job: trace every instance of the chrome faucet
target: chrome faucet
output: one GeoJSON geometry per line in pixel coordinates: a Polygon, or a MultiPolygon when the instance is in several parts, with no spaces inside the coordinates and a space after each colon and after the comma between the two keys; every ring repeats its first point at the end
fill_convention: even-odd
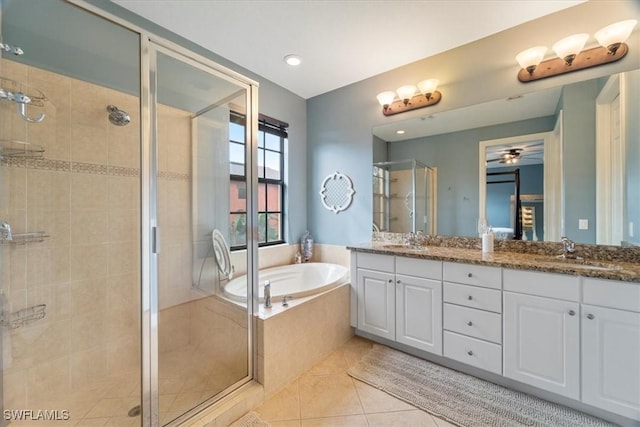
{"type": "Polygon", "coordinates": [[[289,305],[288,300],[289,300],[293,297],[290,295],[285,295],[283,298],[282,302],[282,306],[284,307],[288,307],[289,305]]]}
{"type": "Polygon", "coordinates": [[[267,308],[271,308],[272,304],[271,303],[271,285],[269,280],[266,280],[264,286],[264,307],[267,308]]]}
{"type": "Polygon", "coordinates": [[[577,255],[575,251],[575,242],[564,236],[560,238],[562,239],[561,240],[563,252],[560,256],[563,258],[573,259],[577,258],[577,255]]]}

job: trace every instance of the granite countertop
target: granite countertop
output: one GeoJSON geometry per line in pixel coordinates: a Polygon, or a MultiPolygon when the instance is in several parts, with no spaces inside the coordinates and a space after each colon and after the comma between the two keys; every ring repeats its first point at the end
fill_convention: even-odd
{"type": "Polygon", "coordinates": [[[490,253],[483,253],[478,249],[461,248],[457,247],[427,246],[410,247],[400,244],[385,242],[375,242],[367,244],[346,247],[354,251],[392,255],[399,255],[407,257],[474,264],[543,272],[565,274],[605,279],[640,283],[640,264],[629,262],[592,261],[588,259],[582,264],[569,260],[565,261],[557,260],[553,256],[524,253],[497,251],[490,253]]]}

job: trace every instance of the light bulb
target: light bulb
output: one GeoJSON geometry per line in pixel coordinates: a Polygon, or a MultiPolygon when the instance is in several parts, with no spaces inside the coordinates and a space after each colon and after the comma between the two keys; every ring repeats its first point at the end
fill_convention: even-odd
{"type": "Polygon", "coordinates": [[[386,110],[391,103],[392,103],[395,98],[395,92],[391,91],[385,91],[378,94],[377,98],[379,102],[384,108],[386,110]]]}
{"type": "Polygon", "coordinates": [[[627,20],[612,24],[603,28],[596,32],[594,36],[600,44],[602,46],[607,48],[609,53],[610,54],[614,55],[621,44],[627,40],[636,24],[637,24],[637,20],[633,19],[631,20],[627,20]]]}
{"type": "Polygon", "coordinates": [[[564,60],[566,64],[570,66],[576,57],[582,50],[589,37],[589,35],[585,33],[581,33],[566,37],[560,40],[553,45],[552,48],[558,56],[564,60]]]}
{"type": "Polygon", "coordinates": [[[521,68],[525,69],[531,75],[535,69],[542,61],[546,52],[547,48],[543,46],[538,46],[526,50],[519,53],[516,57],[516,61],[520,64],[521,68]]]}
{"type": "Polygon", "coordinates": [[[426,96],[426,97],[428,101],[431,97],[431,96],[435,91],[439,83],[439,79],[427,79],[429,80],[424,80],[418,83],[418,89],[422,94],[426,96]]]}
{"type": "Polygon", "coordinates": [[[397,91],[398,97],[402,100],[405,105],[407,105],[416,92],[417,90],[416,86],[410,85],[406,85],[397,89],[397,91]]]}

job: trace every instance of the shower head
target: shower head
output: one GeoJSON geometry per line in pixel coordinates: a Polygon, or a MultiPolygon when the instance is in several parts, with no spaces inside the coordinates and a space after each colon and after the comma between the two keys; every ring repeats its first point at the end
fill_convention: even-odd
{"type": "Polygon", "coordinates": [[[131,119],[128,113],[124,111],[119,109],[113,105],[108,105],[107,110],[109,113],[109,121],[113,124],[119,126],[123,126],[128,125],[131,119]]]}

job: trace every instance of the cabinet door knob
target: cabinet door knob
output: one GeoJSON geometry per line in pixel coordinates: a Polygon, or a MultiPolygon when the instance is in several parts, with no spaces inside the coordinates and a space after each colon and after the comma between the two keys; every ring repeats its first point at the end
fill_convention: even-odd
{"type": "Polygon", "coordinates": [[[470,279],[472,277],[472,273],[468,273],[467,275],[470,279]]]}
{"type": "Polygon", "coordinates": [[[468,297],[468,300],[472,300],[473,298],[470,294],[468,297]]]}
{"type": "Polygon", "coordinates": [[[571,310],[567,313],[571,316],[574,316],[576,314],[574,310],[571,310]]]}
{"type": "Polygon", "coordinates": [[[394,280],[390,279],[389,278],[388,283],[392,283],[393,281],[394,280]]]}
{"type": "Polygon", "coordinates": [[[401,282],[401,280],[397,280],[397,284],[400,284],[401,282]]]}
{"type": "Polygon", "coordinates": [[[592,320],[596,317],[592,314],[590,313],[585,316],[590,320],[592,320]]]}
{"type": "Polygon", "coordinates": [[[466,353],[470,356],[474,355],[472,354],[474,353],[470,350],[466,353]]]}
{"type": "Polygon", "coordinates": [[[470,320],[467,324],[468,326],[472,326],[473,324],[470,320]]]}

